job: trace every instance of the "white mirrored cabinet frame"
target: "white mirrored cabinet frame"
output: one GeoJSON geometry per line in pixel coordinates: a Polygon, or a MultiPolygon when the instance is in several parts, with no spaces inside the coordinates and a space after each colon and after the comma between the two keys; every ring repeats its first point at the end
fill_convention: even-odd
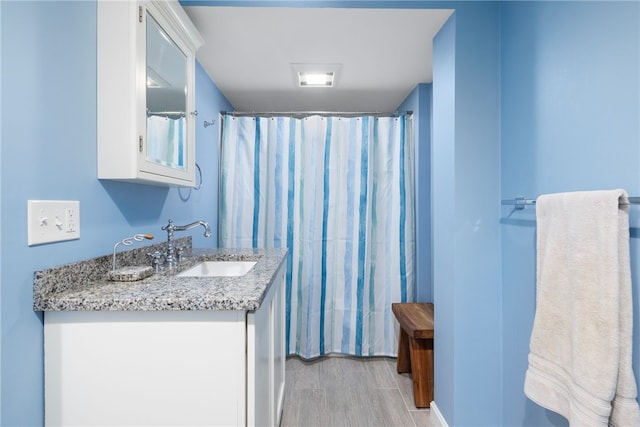
{"type": "Polygon", "coordinates": [[[97,5],[98,15],[97,102],[98,106],[98,178],[157,185],[195,187],[195,122],[197,113],[195,109],[195,53],[204,41],[177,1],[110,1],[100,0],[97,5]]]}

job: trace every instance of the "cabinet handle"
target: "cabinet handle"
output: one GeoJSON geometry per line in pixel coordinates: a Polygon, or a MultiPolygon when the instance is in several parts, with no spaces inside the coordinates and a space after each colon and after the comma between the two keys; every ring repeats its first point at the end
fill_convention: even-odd
{"type": "Polygon", "coordinates": [[[139,6],[139,22],[142,23],[143,21],[143,7],[141,6],[139,6]]]}
{"type": "Polygon", "coordinates": [[[143,151],[143,136],[141,135],[140,134],[138,142],[139,146],[139,152],[142,153],[143,151]]]}
{"type": "Polygon", "coordinates": [[[197,117],[198,115],[198,111],[196,110],[190,113],[192,115],[190,116],[197,117]]]}

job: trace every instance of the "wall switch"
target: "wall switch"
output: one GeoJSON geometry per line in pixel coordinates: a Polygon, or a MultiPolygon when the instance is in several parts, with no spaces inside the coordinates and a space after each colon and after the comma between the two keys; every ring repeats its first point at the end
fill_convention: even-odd
{"type": "Polygon", "coordinates": [[[80,224],[79,201],[41,200],[28,200],[28,245],[30,246],[47,243],[78,239],[80,238],[80,224]]]}

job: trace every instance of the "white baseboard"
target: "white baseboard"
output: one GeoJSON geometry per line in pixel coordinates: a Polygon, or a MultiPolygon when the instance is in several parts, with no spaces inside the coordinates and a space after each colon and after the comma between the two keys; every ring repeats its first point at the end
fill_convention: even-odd
{"type": "Polygon", "coordinates": [[[437,427],[449,427],[445,419],[437,407],[435,402],[433,400],[430,404],[430,408],[432,421],[434,421],[434,425],[437,427]]]}

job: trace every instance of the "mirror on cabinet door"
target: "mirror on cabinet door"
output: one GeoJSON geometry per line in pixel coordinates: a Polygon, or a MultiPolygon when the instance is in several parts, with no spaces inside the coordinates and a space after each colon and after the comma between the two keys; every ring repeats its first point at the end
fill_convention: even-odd
{"type": "Polygon", "coordinates": [[[187,57],[178,47],[152,16],[148,13],[146,21],[147,50],[146,55],[146,127],[147,135],[146,160],[161,165],[182,170],[186,169],[186,117],[187,111],[186,88],[186,71],[187,57]]]}
{"type": "Polygon", "coordinates": [[[195,53],[203,43],[203,39],[180,5],[176,0],[129,0],[125,1],[97,1],[97,79],[98,129],[97,136],[98,178],[164,186],[195,187],[195,53]]]}

